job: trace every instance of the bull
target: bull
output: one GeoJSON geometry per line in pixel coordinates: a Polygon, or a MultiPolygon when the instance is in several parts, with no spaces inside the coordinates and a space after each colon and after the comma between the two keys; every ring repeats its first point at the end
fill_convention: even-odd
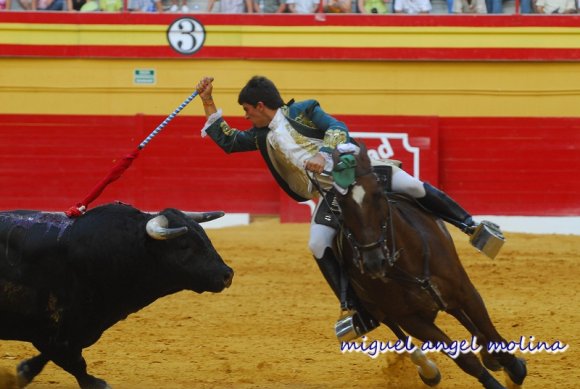
{"type": "Polygon", "coordinates": [[[195,213],[187,215],[175,209],[166,209],[155,215],[144,213],[130,206],[122,204],[108,204],[93,209],[77,219],[69,219],[65,215],[30,211],[0,212],[0,339],[30,342],[41,353],[20,363],[16,370],[20,388],[28,385],[50,360],[75,377],[81,389],[109,389],[107,382],[87,373],[87,365],[81,351],[96,342],[107,329],[161,297],[183,290],[220,292],[231,285],[234,271],[225,264],[199,223],[224,215],[220,212],[195,213]]]}

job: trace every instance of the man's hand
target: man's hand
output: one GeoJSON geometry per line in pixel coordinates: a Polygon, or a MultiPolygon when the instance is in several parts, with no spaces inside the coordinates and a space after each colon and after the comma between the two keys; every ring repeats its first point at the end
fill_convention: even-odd
{"type": "Polygon", "coordinates": [[[196,87],[196,89],[200,97],[203,101],[207,101],[212,99],[212,95],[213,87],[212,83],[214,79],[213,77],[205,77],[200,80],[200,81],[196,87]]]}
{"type": "Polygon", "coordinates": [[[324,157],[321,153],[317,153],[317,154],[305,161],[305,169],[312,172],[317,173],[322,173],[324,169],[326,162],[326,161],[324,157]]]}

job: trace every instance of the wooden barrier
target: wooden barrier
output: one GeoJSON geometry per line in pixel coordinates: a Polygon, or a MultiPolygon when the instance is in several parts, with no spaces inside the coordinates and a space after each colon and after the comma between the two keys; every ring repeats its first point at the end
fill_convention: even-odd
{"type": "MultiPolygon", "coordinates": [[[[406,150],[400,139],[391,137],[389,143],[395,153],[389,157],[402,159],[408,171],[414,172],[414,154],[419,156],[419,177],[435,184],[447,191],[472,212],[478,214],[556,216],[580,215],[580,182],[574,179],[576,169],[580,164],[580,119],[546,118],[464,118],[357,116],[338,116],[356,130],[357,138],[365,141],[375,150],[387,150],[385,139],[394,134],[408,134],[408,145],[415,151],[406,150]]],[[[115,159],[134,149],[138,144],[164,117],[154,116],[0,115],[0,209],[26,208],[63,211],[83,198],[110,169],[115,159]]],[[[293,205],[278,188],[257,152],[227,155],[208,138],[201,138],[200,131],[204,121],[202,117],[182,116],[176,118],[141,154],[121,179],[110,185],[92,205],[119,200],[146,210],[175,207],[187,210],[206,209],[222,209],[228,212],[248,212],[254,214],[281,214],[284,221],[306,221],[308,212],[307,207],[293,205]]],[[[227,117],[229,123],[244,129],[247,123],[242,117],[227,117]]]]}

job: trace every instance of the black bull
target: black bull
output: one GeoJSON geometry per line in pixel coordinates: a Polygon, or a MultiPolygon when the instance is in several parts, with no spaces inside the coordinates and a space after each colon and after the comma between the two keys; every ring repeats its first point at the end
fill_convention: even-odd
{"type": "Polygon", "coordinates": [[[150,215],[123,204],[110,204],[93,209],[78,219],[69,219],[65,216],[33,211],[0,212],[0,339],[31,342],[41,353],[37,356],[21,363],[17,370],[20,387],[25,386],[39,373],[48,361],[52,361],[76,378],[81,388],[108,388],[106,382],[88,374],[81,350],[95,343],[108,328],[161,297],[183,290],[219,292],[232,283],[233,270],[225,264],[198,222],[221,216],[216,213],[199,213],[189,216],[175,209],[166,209],[158,215],[150,215]]]}

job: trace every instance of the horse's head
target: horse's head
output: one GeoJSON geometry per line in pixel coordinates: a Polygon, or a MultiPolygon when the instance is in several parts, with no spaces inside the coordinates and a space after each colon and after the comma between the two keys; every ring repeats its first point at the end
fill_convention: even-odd
{"type": "Polygon", "coordinates": [[[341,154],[336,150],[333,155],[334,165],[333,174],[338,202],[342,211],[344,230],[345,235],[353,249],[353,260],[361,272],[367,272],[373,277],[383,277],[390,259],[387,244],[387,237],[388,203],[376,175],[372,172],[371,162],[367,154],[366,146],[361,143],[359,154],[341,154]]]}

